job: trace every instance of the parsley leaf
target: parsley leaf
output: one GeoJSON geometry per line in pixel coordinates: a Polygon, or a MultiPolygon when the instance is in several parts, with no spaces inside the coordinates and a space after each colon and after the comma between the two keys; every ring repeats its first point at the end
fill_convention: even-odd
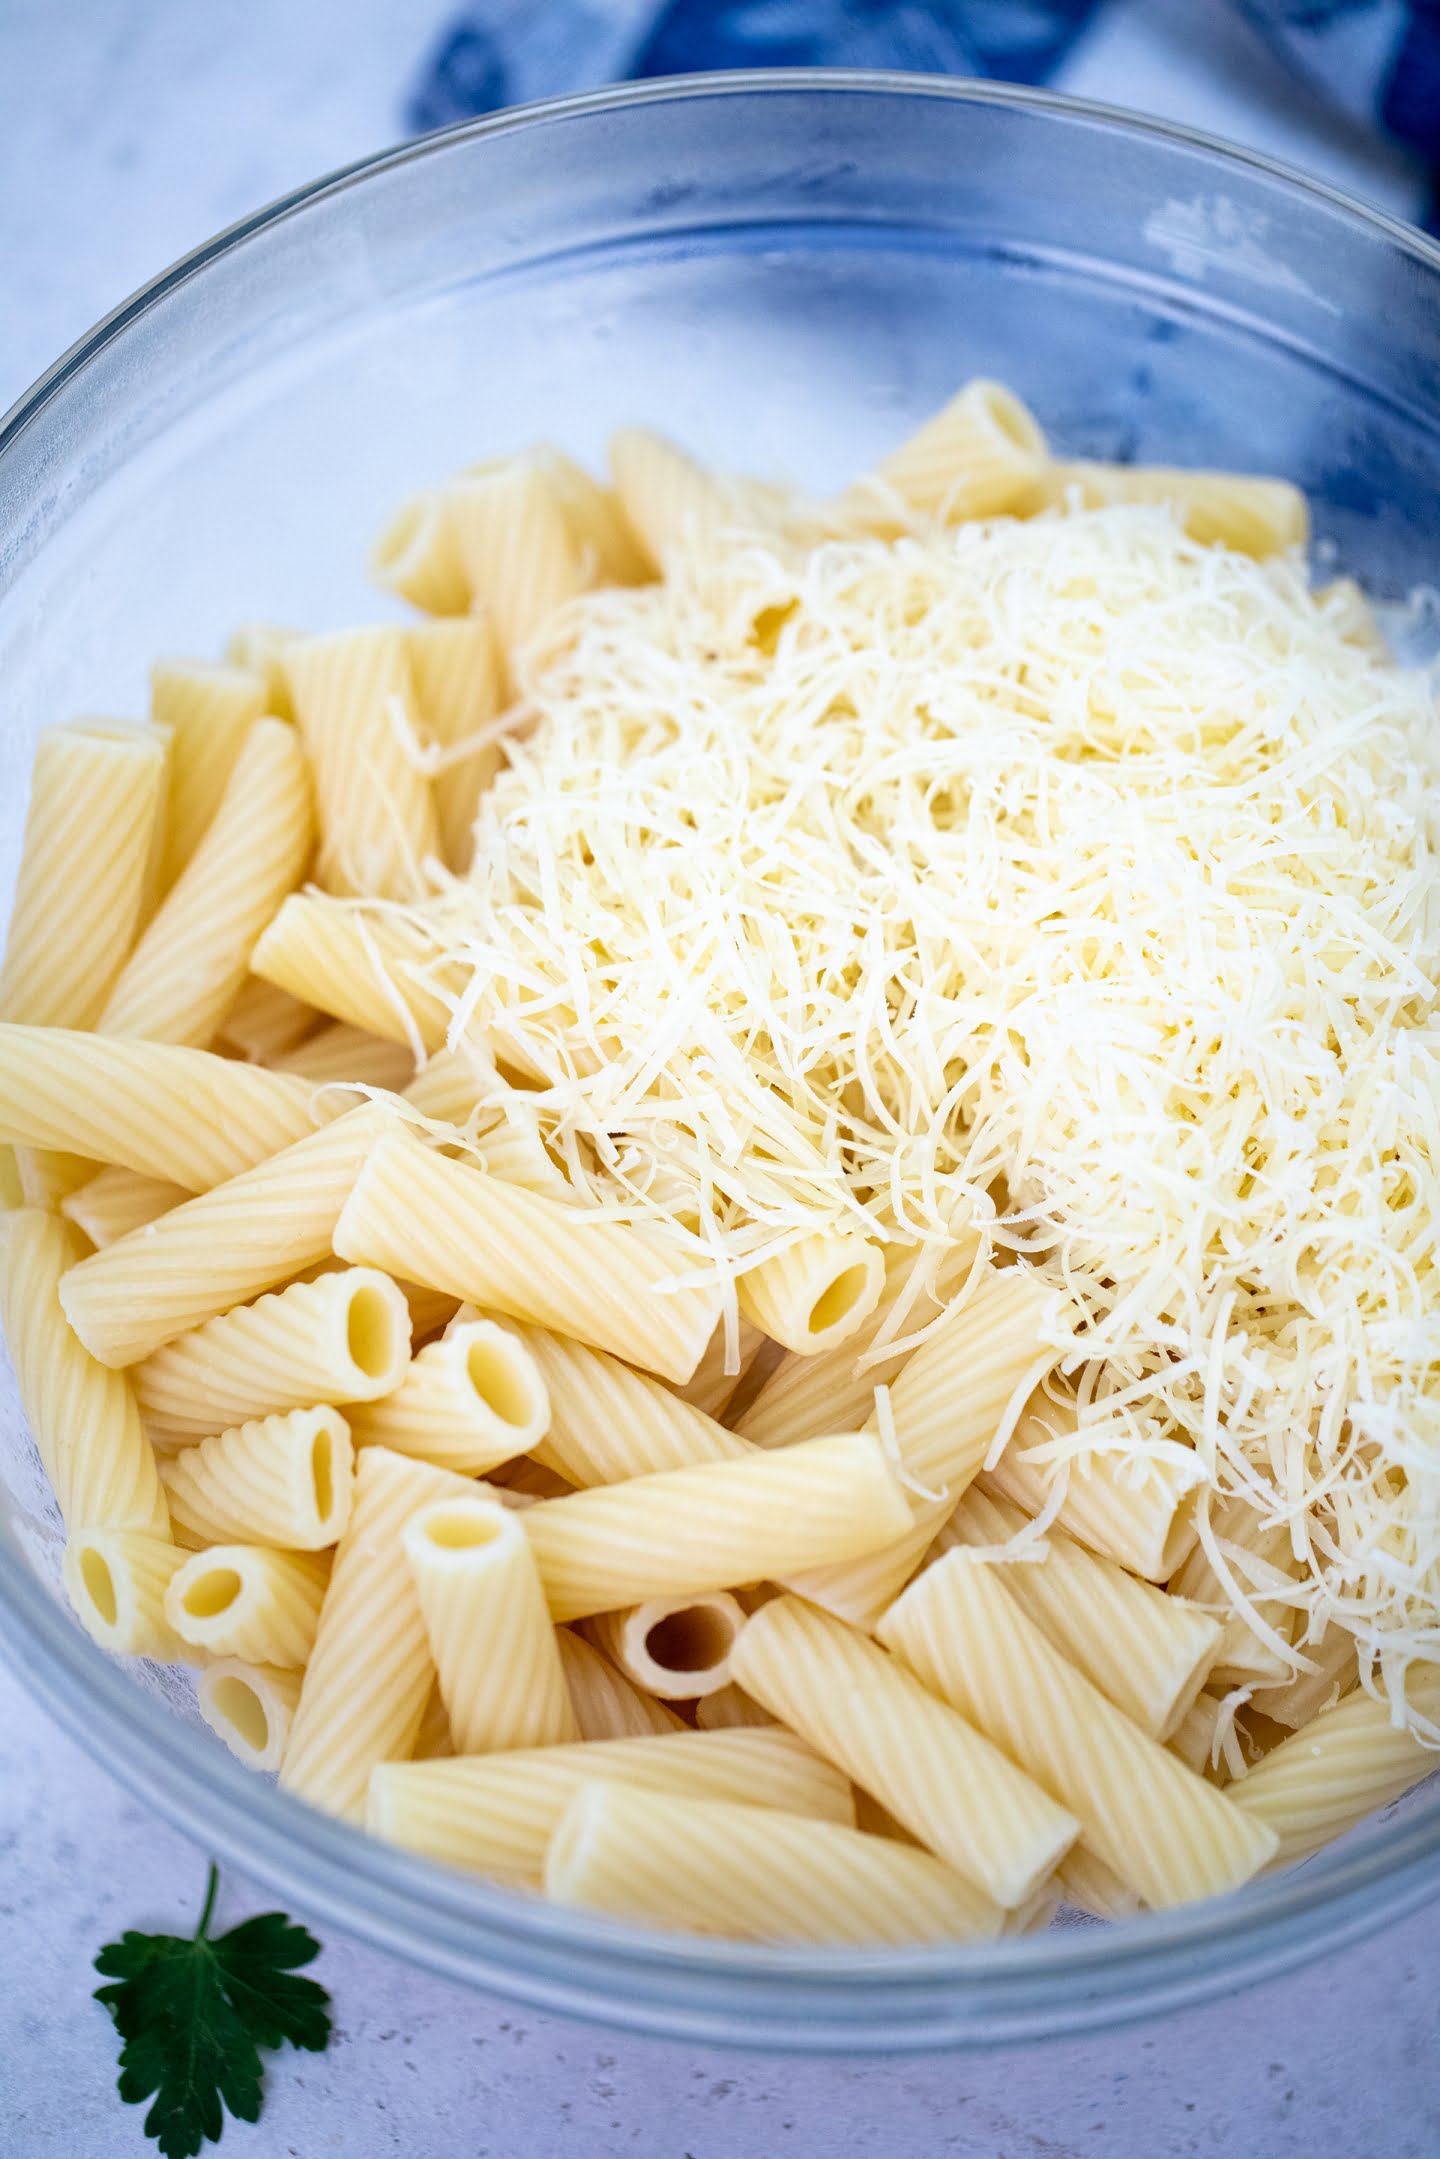
{"type": "Polygon", "coordinates": [[[262,2069],[257,2049],[291,2045],[322,2052],[330,2038],[329,1995],[317,1982],[294,1974],[320,1952],[318,1942],[278,1911],[255,1916],[213,1941],[207,1933],[219,1880],[212,1863],[200,1925],[192,1939],[130,1931],[100,1950],[95,1969],[113,1983],[97,1989],[94,1997],[111,2011],[121,2039],[119,2094],[128,2103],[155,2099],[143,2125],[166,2159],[195,2159],[205,2141],[220,2139],[224,2108],[239,2120],[256,2121],[260,2115],[262,2069]]]}

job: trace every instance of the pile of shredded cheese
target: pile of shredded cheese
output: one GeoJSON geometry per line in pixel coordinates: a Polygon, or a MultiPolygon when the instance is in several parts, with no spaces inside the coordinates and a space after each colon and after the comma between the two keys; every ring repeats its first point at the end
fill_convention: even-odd
{"type": "Polygon", "coordinates": [[[563,612],[528,658],[526,725],[482,807],[470,880],[450,880],[422,909],[446,950],[458,1033],[477,1026],[502,1060],[491,1090],[500,1107],[520,1088],[578,1184],[618,1213],[668,1221],[699,1262],[737,1267],[818,1226],[938,1247],[971,1215],[1054,1286],[1054,1328],[1087,1404],[1082,1443],[1127,1455],[1174,1451],[1290,1533],[1297,1605],[1313,1629],[1338,1616],[1396,1684],[1408,1656],[1440,1656],[1440,733],[1433,678],[1391,664],[1309,591],[1301,566],[1193,544],[1162,509],[1113,508],[804,548],[758,531],[677,553],[662,584],[592,594],[563,612]]]}

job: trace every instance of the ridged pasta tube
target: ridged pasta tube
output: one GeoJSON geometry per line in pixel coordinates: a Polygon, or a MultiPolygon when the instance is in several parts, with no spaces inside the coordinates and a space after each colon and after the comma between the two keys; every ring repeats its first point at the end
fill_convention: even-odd
{"type": "Polygon", "coordinates": [[[207,1048],[247,975],[251,950],[278,906],[302,878],[313,844],[312,792],[305,756],[293,729],[278,719],[257,721],[240,749],[223,796],[208,827],[118,975],[97,1025],[101,1032],[207,1048]]]}
{"type": "Polygon", "coordinates": [[[1308,1659],[1311,1667],[1273,1686],[1255,1688],[1250,1697],[1249,1707],[1289,1730],[1298,1730],[1351,1690],[1358,1680],[1358,1661],[1355,1637],[1347,1630],[1332,1622],[1318,1643],[1306,1642],[1296,1635],[1296,1651],[1308,1659]]]}
{"type": "Polygon", "coordinates": [[[416,493],[403,502],[380,533],[370,553],[370,574],[376,583],[436,617],[464,616],[470,604],[471,590],[456,537],[446,512],[443,489],[433,488],[416,493]]]}
{"type": "MultiPolygon", "coordinates": [[[[762,1331],[741,1319],[736,1330],[736,1368],[727,1372],[726,1328],[723,1319],[716,1328],[690,1380],[675,1385],[674,1391],[680,1399],[714,1419],[723,1419],[728,1404],[750,1371],[767,1340],[762,1331]]],[[[863,1422],[863,1418],[836,1419],[836,1425],[863,1422]]],[[[817,1430],[826,1429],[823,1421],[817,1430]]]]}
{"type": "MultiPolygon", "coordinates": [[[[1357,1690],[1275,1747],[1229,1791],[1234,1803],[1276,1836],[1275,1865],[1292,1865],[1336,1838],[1434,1772],[1438,1755],[1393,1721],[1389,1703],[1357,1690]]],[[[1407,1699],[1431,1723],[1440,1724],[1440,1665],[1412,1666],[1407,1676],[1407,1699]]]]}
{"type": "Polygon", "coordinates": [[[479,1496],[437,1500],[413,1515],[402,1534],[457,1752],[466,1755],[577,1741],[580,1735],[535,1561],[517,1514],[479,1496]]]}
{"type": "Polygon", "coordinates": [[[264,1295],[253,1304],[230,1309],[161,1347],[141,1364],[135,1376],[141,1411],[152,1437],[170,1445],[225,1432],[249,1420],[309,1405],[362,1403],[393,1391],[404,1378],[410,1355],[410,1315],[404,1294],[388,1276],[369,1268],[346,1268],[264,1295]]]}
{"type": "MultiPolygon", "coordinates": [[[[489,614],[476,612],[457,620],[437,622],[409,628],[407,638],[421,728],[427,742],[451,753],[471,740],[495,717],[500,701],[500,659],[489,614]]],[[[482,742],[439,766],[433,782],[442,856],[451,867],[462,874],[470,865],[474,822],[481,794],[504,761],[499,742],[482,742]]]]}
{"type": "Polygon", "coordinates": [[[1258,559],[1306,544],[1309,532],[1308,508],[1303,494],[1290,483],[1270,478],[1222,472],[1070,461],[1054,463],[1044,475],[1043,499],[1054,504],[1076,494],[1083,508],[1098,508],[1120,503],[1166,504],[1190,538],[1202,545],[1223,545],[1258,559]]]}
{"type": "Polygon", "coordinates": [[[682,1720],[662,1702],[633,1685],[592,1643],[565,1627],[555,1629],[557,1647],[582,1741],[602,1741],[685,1729],[682,1720]]]}
{"type": "Polygon", "coordinates": [[[730,1656],[746,1615],[733,1596],[723,1590],[706,1594],[650,1599],[626,1610],[599,1614],[588,1623],[598,1644],[637,1686],[662,1699],[694,1700],[717,1693],[730,1683],[730,1656]]]}
{"type": "Polygon", "coordinates": [[[272,984],[248,973],[218,1030],[220,1042],[240,1052],[253,1061],[267,1065],[297,1045],[316,1026],[319,1016],[315,1009],[272,984]]]}
{"type": "Polygon", "coordinates": [[[669,1377],[684,1379],[692,1372],[716,1321],[721,1293],[718,1287],[664,1289],[684,1264],[676,1250],[647,1230],[620,1226],[503,1182],[429,1150],[409,1133],[397,1129],[375,1147],[335,1229],[335,1251],[342,1257],[375,1265],[482,1307],[564,1332],[669,1377]]]}
{"type": "Polygon", "coordinates": [[[550,1418],[545,1384],[530,1350],[512,1331],[495,1323],[477,1320],[463,1323],[415,1355],[395,1390],[355,1411],[351,1424],[358,1445],[380,1444],[425,1461],[473,1475],[525,1453],[543,1438],[550,1418]]]}
{"type": "Polygon", "coordinates": [[[878,1302],[885,1278],[882,1248],[859,1237],[817,1234],[801,1238],[739,1277],[737,1288],[742,1312],[763,1333],[798,1355],[823,1354],[854,1335],[878,1302]]]}
{"type": "Polygon", "coordinates": [[[144,1433],[129,1378],[96,1362],[75,1337],[61,1308],[58,1286],[83,1249],[75,1229],[55,1216],[23,1208],[0,1214],[0,1314],[21,1402],[68,1532],[103,1528],[168,1538],[169,1517],[151,1443],[144,1433]]]}
{"type": "MultiPolygon", "coordinates": [[[[1258,1509],[1241,1496],[1211,1502],[1209,1524],[1223,1559],[1265,1626],[1288,1647],[1298,1618],[1295,1609],[1275,1600],[1292,1586],[1293,1564],[1288,1527],[1283,1521],[1267,1523],[1258,1509]]],[[[1243,1610],[1236,1609],[1234,1594],[1218,1573],[1203,1542],[1198,1540],[1170,1581],[1173,1592],[1219,1614],[1224,1628],[1212,1662],[1212,1686],[1286,1682],[1295,1670],[1292,1659],[1258,1633],[1243,1610]]]]}
{"type": "Polygon", "coordinates": [[[1057,1871],[1057,1880],[1063,1893],[1063,1901],[1071,1908],[1094,1918],[1115,1921],[1131,1916],[1139,1909],[1140,1898],[1113,1871],[1081,1842],[1071,1848],[1057,1871]]]}
{"type": "Polygon", "coordinates": [[[520,1326],[519,1334],[534,1358],[547,1391],[551,1416],[542,1456],[573,1483],[583,1487],[615,1483],[631,1477],[712,1461],[744,1459],[755,1451],[713,1419],[676,1396],[661,1383],[610,1356],[542,1328],[520,1326]]]}
{"type": "Polygon", "coordinates": [[[154,1219],[191,1196],[183,1186],[122,1167],[109,1167],[98,1172],[61,1201],[60,1212],[80,1229],[98,1251],[154,1219]]]}
{"type": "Polygon", "coordinates": [[[557,607],[583,590],[586,581],[559,498],[537,460],[521,455],[455,476],[445,488],[445,509],[473,597],[484,604],[493,622],[506,671],[512,671],[515,653],[557,607]]]}
{"type": "Polygon", "coordinates": [[[387,1112],[368,1104],[188,1202],[73,1267],[62,1282],[61,1301],[73,1329],[100,1362],[118,1366],[139,1362],[176,1336],[292,1277],[329,1254],[334,1227],[361,1164],[390,1119],[387,1112]]]}
{"type": "Polygon", "coordinates": [[[254,974],[333,1017],[364,1031],[430,1052],[440,1049],[446,1037],[450,1011],[426,980],[426,972],[442,955],[438,941],[418,924],[399,916],[358,909],[330,895],[308,892],[287,897],[257,942],[249,963],[254,974]]]}
{"type": "Polygon", "coordinates": [[[197,1705],[206,1724],[245,1765],[260,1772],[273,1772],[279,1768],[301,1686],[300,1671],[256,1664],[228,1656],[214,1660],[201,1672],[196,1691],[197,1705]]]}
{"type": "Polygon", "coordinates": [[[63,1149],[200,1192],[237,1175],[313,1132],[324,1110],[311,1111],[312,1089],[297,1079],[182,1046],[106,1038],[78,1030],[0,1023],[0,1137],[24,1145],[63,1149]]]}
{"type": "Polygon", "coordinates": [[[276,1060],[278,1068],[306,1079],[316,1086],[359,1085],[399,1092],[406,1088],[415,1074],[415,1058],[410,1045],[363,1032],[342,1021],[323,1026],[276,1060]]]}
{"type": "Polygon", "coordinates": [[[658,1473],[540,1503],[523,1516],[555,1619],[574,1619],[667,1595],[689,1595],[784,1575],[806,1564],[841,1560],[893,1540],[905,1518],[905,1501],[877,1439],[854,1433],[801,1443],[793,1448],[658,1473]]]}
{"type": "Polygon", "coordinates": [[[418,891],[424,862],[438,852],[438,830],[430,782],[417,755],[413,680],[403,630],[377,625],[299,640],[285,649],[284,663],[299,726],[312,765],[320,836],[319,881],[334,892],[406,898],[418,891]]]}
{"type": "Polygon", "coordinates": [[[300,1551],[320,1551],[337,1543],[350,1518],[354,1477],[354,1453],[345,1419],[333,1408],[321,1406],[266,1417],[211,1436],[163,1464],[162,1477],[175,1526],[204,1543],[253,1543],[300,1551]]]}
{"type": "Polygon", "coordinates": [[[1000,1931],[1000,1909],[929,1852],[843,1826],[747,1805],[651,1792],[615,1781],[583,1781],[554,1831],[547,1853],[543,1887],[549,1900],[645,1924],[752,1941],[869,1945],[991,1938],[1000,1931]]]}
{"type": "MultiPolygon", "coordinates": [[[[1175,1574],[1196,1540],[1196,1505],[1205,1480],[1200,1463],[1183,1467],[1169,1457],[1157,1457],[1139,1466],[1131,1459],[1095,1451],[1070,1460],[1065,1494],[1056,1517],[1057,1525],[1084,1545],[1148,1580],[1165,1583],[1175,1574]]],[[[987,1486],[1036,1515],[1046,1506],[1056,1471],[1026,1455],[1076,1424],[1073,1411],[1041,1399],[1021,1418],[1002,1457],[986,1472],[987,1486]]]]}
{"type": "Polygon", "coordinates": [[[679,1732],[428,1763],[386,1761],[371,1776],[367,1819],[370,1830],[394,1843],[457,1866],[533,1887],[540,1886],[548,1842],[576,1789],[589,1778],[614,1777],[645,1790],[736,1801],[849,1824],[854,1818],[849,1782],[788,1731],[679,1732]]]}
{"type": "Polygon", "coordinates": [[[1028,407],[1001,383],[977,377],[969,382],[853,488],[845,499],[871,528],[891,533],[901,527],[883,514],[885,496],[896,496],[912,512],[943,515],[947,522],[986,517],[1035,506],[1049,461],[1045,438],[1028,407]],[[881,514],[871,517],[872,504],[881,514]]]}
{"type": "Polygon", "coordinates": [[[646,581],[651,569],[622,509],[615,489],[601,485],[590,473],[560,450],[546,444],[535,453],[564,515],[571,541],[586,579],[604,585],[630,585],[646,581]]]}
{"type": "Polygon", "coordinates": [[[96,1528],[76,1531],[67,1541],[62,1564],[63,1579],[70,1605],[93,1640],[104,1650],[166,1662],[195,1661],[194,1651],[177,1636],[166,1618],[165,1601],[169,1582],[189,1555],[168,1540],[142,1531],[96,1528]]]}
{"type": "Polygon", "coordinates": [[[362,1450],[357,1465],[351,1519],[337,1549],[319,1626],[281,1770],[281,1784],[311,1803],[356,1822],[363,1821],[369,1776],[376,1763],[405,1758],[414,1744],[435,1674],[418,1594],[403,1542],[404,1526],[429,1502],[469,1495],[475,1488],[451,1474],[374,1447],[362,1450]]]}
{"type": "Polygon", "coordinates": [[[1079,1819],[1085,1845],[1152,1908],[1169,1907],[1236,1888],[1259,1871],[1274,1851],[1273,1839],[1226,1798],[1138,1728],[1053,1647],[1003,1584],[1000,1569],[955,1550],[928,1567],[880,1623],[880,1638],[925,1684],[969,1719],[1079,1819]]]}
{"type": "MultiPolygon", "coordinates": [[[[695,1722],[700,1729],[711,1730],[767,1727],[775,1724],[777,1720],[732,1680],[726,1686],[698,1700],[695,1709],[695,1722]]],[[[862,1818],[859,1826],[869,1826],[862,1818]]]]}
{"type": "Polygon", "coordinates": [[[731,1656],[732,1675],[740,1687],[879,1800],[905,1829],[1001,1907],[1017,1907],[1048,1876],[1077,1837],[1078,1822],[985,1736],[922,1685],[905,1666],[851,1627],[793,1596],[771,1600],[750,1619],[731,1656]]]}
{"type": "MultiPolygon", "coordinates": [[[[1044,1348],[1040,1328],[1048,1293],[1038,1279],[1019,1267],[987,1269],[976,1278],[964,1304],[948,1315],[905,1363],[890,1389],[890,1408],[911,1517],[906,1529],[889,1550],[874,1550],[855,1565],[786,1578],[786,1586],[857,1625],[871,1626],[914,1572],[934,1536],[974,1478],[1017,1391],[1038,1380],[1056,1353],[1044,1348]]],[[[865,1428],[878,1431],[878,1417],[865,1428]]]]}
{"type": "Polygon", "coordinates": [[[242,748],[253,726],[270,709],[266,675],[249,668],[195,659],[175,658],[159,660],[151,670],[151,717],[169,735],[168,796],[165,806],[158,886],[161,894],[169,889],[193,855],[217,811],[242,748]]]}
{"type": "Polygon", "coordinates": [[[622,512],[653,573],[661,573],[669,550],[684,539],[708,539],[725,519],[725,496],[712,475],[668,438],[648,428],[626,427],[612,435],[609,446],[609,465],[622,512]]]}
{"type": "Polygon", "coordinates": [[[37,745],[18,877],[0,975],[0,1019],[37,1026],[87,1028],[96,1021],[133,942],[146,895],[153,840],[163,802],[167,738],[157,729],[93,719],[46,728],[37,745]]]}
{"type": "Polygon", "coordinates": [[[294,717],[283,667],[283,655],[288,646],[297,641],[301,633],[282,625],[253,621],[239,625],[226,641],[223,658],[231,666],[260,676],[265,684],[265,712],[290,721],[294,717]]]}
{"type": "Polygon", "coordinates": [[[179,1638],[212,1653],[285,1668],[304,1667],[311,1651],[328,1574],[328,1556],[233,1543],[217,1545],[188,1556],[171,1577],[165,1592],[165,1617],[179,1638]]]}
{"type": "Polygon", "coordinates": [[[42,1151],[21,1145],[15,1156],[23,1204],[53,1212],[58,1211],[68,1197],[89,1182],[98,1171],[94,1159],[67,1152],[42,1151]]]}
{"type": "MultiPolygon", "coordinates": [[[[1088,1550],[1052,1527],[1047,1535],[1047,1555],[1040,1561],[1020,1561],[1004,1566],[1004,1584],[1058,1652],[1066,1656],[1142,1730],[1163,1741],[1176,1731],[1206,1680],[1222,1635],[1219,1622],[1180,1596],[1165,1593],[1088,1550]]],[[[1003,1546],[1023,1530],[1029,1518],[1011,1502],[973,1485],[937,1540],[938,1549],[1003,1546]]]]}

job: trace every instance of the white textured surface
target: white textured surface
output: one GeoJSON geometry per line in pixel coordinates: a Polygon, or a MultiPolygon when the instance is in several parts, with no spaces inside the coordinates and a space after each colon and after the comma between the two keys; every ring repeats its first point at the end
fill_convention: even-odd
{"type": "MultiPolygon", "coordinates": [[[[275,2060],[263,2124],[225,2132],[231,2159],[452,2159],[851,2159],[1432,2159],[1440,2100],[1435,2004],[1440,1988],[1440,1932],[1433,1907],[1330,1965],[1147,2028],[1020,2052],[839,2067],[635,2043],[472,1996],[329,1935],[319,1972],[334,1993],[339,2030],[329,2055],[275,2060]]],[[[292,186],[394,139],[399,92],[452,3],[448,0],[0,0],[0,407],[133,286],[208,234],[292,186]]],[[[206,1857],[108,1779],[0,1671],[0,2152],[4,2159],[117,2159],[146,2150],[138,2118],[114,2098],[114,2033],[89,1997],[95,1948],[126,1925],[179,1928],[194,1920],[206,1857]]],[[[1189,0],[1118,6],[1069,71],[1075,87],[1120,101],[1128,95],[1198,124],[1224,127],[1405,209],[1416,185],[1404,164],[1334,129],[1320,142],[1305,93],[1267,95],[1265,69],[1236,28],[1180,61],[1189,0]],[[1236,56],[1246,85],[1229,105],[1236,56]]],[[[232,1878],[220,1914],[230,1920],[271,1900],[232,1878]]]]}

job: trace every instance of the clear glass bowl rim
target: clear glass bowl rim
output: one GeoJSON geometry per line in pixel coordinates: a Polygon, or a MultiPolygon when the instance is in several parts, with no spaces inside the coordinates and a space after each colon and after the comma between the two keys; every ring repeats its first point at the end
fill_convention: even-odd
{"type": "MultiPolygon", "coordinates": [[[[20,1556],[0,1541],[0,1630],[21,1681],[83,1748],[207,1849],[361,1938],[442,1974],[534,2005],[649,2034],[786,2051],[842,2053],[915,2050],[1036,2040],[1156,2015],[1287,1970],[1440,1894],[1440,1807],[1375,1827],[1295,1872],[1180,1911],[983,1945],[876,1951],[766,1948],[634,1929],[506,1893],[378,1842],[261,1781],[163,1706],[86,1638],[20,1556]]],[[[1197,151],[1220,166],[1239,165],[1378,234],[1432,273],[1440,273],[1440,247],[1412,225],[1287,165],[1205,133],[1093,101],[996,82],[885,71],[796,69],[723,72],[626,84],[508,109],[371,155],[284,196],[186,254],[113,310],[54,363],[0,420],[0,457],[57,393],[164,296],[246,241],[321,198],[369,183],[454,144],[595,112],[696,98],[877,93],[1024,109],[1197,151]]]]}

